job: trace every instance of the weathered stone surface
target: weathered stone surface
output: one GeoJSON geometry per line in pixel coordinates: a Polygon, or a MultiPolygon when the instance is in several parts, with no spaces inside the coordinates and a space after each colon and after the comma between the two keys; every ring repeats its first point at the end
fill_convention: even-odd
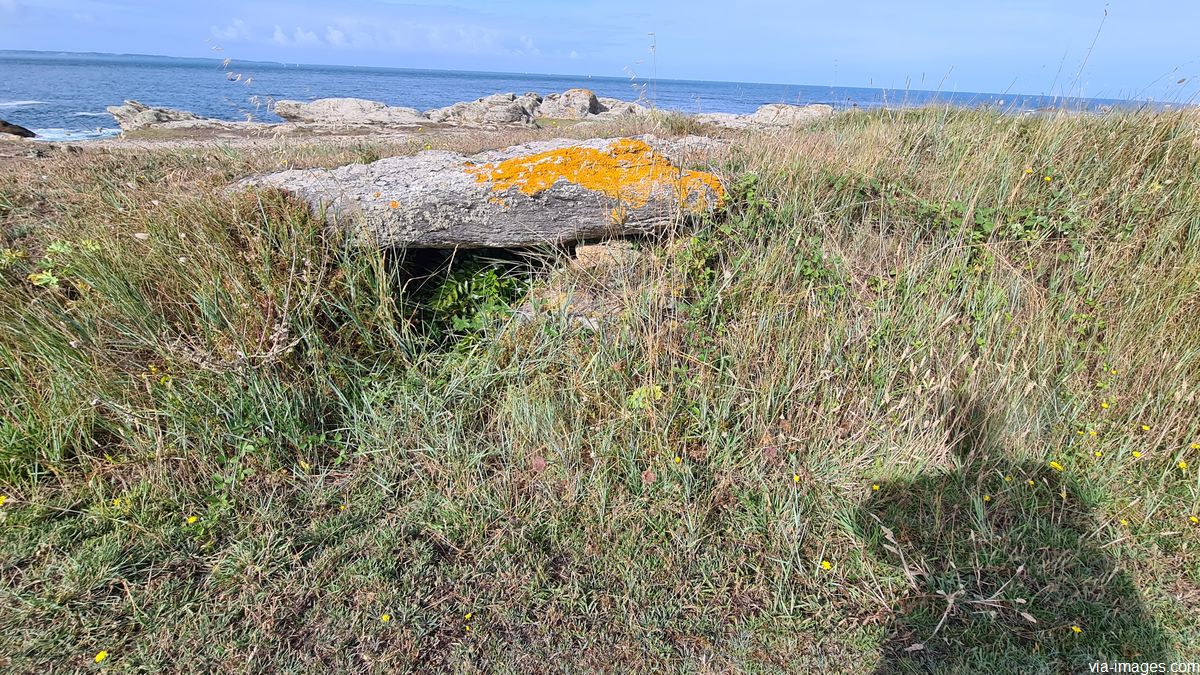
{"type": "Polygon", "coordinates": [[[432,122],[460,125],[532,124],[535,112],[541,100],[540,96],[531,93],[518,97],[511,93],[493,95],[479,99],[473,102],[462,102],[443,108],[427,111],[426,115],[432,122]]]}
{"type": "Polygon", "coordinates": [[[130,131],[144,128],[167,122],[198,120],[203,119],[189,112],[146,106],[135,100],[126,100],[121,106],[108,106],[107,111],[112,114],[123,131],[130,131]]]}
{"type": "Polygon", "coordinates": [[[834,110],[830,105],[818,104],[800,106],[784,104],[768,104],[760,107],[755,113],[748,115],[740,115],[728,113],[713,113],[697,115],[696,120],[700,122],[733,129],[741,129],[771,127],[788,127],[810,122],[832,115],[834,110]]]}
{"type": "Polygon", "coordinates": [[[380,102],[354,98],[327,98],[308,102],[282,100],[275,103],[274,110],[279,117],[290,122],[315,123],[338,125],[408,125],[428,123],[429,119],[413,108],[389,106],[380,102]]]}
{"type": "Polygon", "coordinates": [[[590,89],[574,88],[560,94],[556,93],[547,95],[542,101],[537,110],[537,116],[556,119],[583,119],[591,115],[598,114],[604,110],[596,96],[590,89]]]}
{"type": "Polygon", "coordinates": [[[633,115],[644,115],[648,113],[649,109],[642,105],[613,98],[602,97],[598,99],[601,111],[596,115],[601,118],[626,116],[633,115]]]}
{"type": "Polygon", "coordinates": [[[720,181],[710,173],[680,170],[678,160],[685,153],[698,154],[710,145],[648,138],[543,141],[469,157],[447,151],[427,151],[413,157],[388,158],[366,165],[358,164],[332,169],[294,170],[252,178],[238,184],[244,188],[277,188],[298,196],[330,224],[346,229],[358,243],[385,246],[490,248],[515,247],[567,242],[660,230],[687,214],[702,213],[719,205],[726,195],[720,181]]]}
{"type": "Polygon", "coordinates": [[[9,123],[3,120],[0,120],[0,134],[7,134],[23,138],[32,138],[36,136],[34,132],[21,126],[9,123]]]}

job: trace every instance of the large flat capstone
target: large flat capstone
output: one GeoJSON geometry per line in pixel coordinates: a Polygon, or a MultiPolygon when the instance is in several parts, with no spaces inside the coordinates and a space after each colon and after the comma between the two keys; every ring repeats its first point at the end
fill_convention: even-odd
{"type": "Polygon", "coordinates": [[[292,170],[246,179],[237,185],[245,189],[278,188],[299,197],[330,224],[346,229],[359,243],[383,246],[488,248],[529,246],[658,231],[690,214],[697,215],[720,206],[726,194],[715,174],[680,168],[687,162],[708,156],[717,146],[716,142],[698,136],[666,141],[647,136],[638,138],[542,141],[468,157],[448,151],[426,151],[412,157],[399,157],[332,169],[292,170]]]}

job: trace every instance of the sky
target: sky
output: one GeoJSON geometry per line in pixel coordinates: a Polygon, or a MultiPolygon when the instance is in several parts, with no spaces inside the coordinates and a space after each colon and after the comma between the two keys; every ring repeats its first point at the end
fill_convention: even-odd
{"type": "Polygon", "coordinates": [[[1200,22],[1200,2],[1189,0],[909,0],[850,0],[846,2],[665,0],[469,0],[409,2],[390,0],[336,0],[300,3],[269,0],[0,0],[0,48],[219,57],[237,60],[584,75],[922,89],[1182,100],[1197,90],[1192,76],[1200,74],[1200,51],[1193,35],[1200,22]]]}

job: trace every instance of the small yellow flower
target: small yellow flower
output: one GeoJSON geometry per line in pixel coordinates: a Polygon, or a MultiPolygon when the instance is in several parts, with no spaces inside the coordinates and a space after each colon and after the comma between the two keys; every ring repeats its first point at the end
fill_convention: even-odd
{"type": "Polygon", "coordinates": [[[198,521],[198,517],[194,515],[187,517],[186,521],[188,525],[189,524],[194,524],[198,521]]]}
{"type": "Polygon", "coordinates": [[[990,502],[992,498],[988,493],[983,496],[983,500],[986,504],[986,502],[990,502]]]}
{"type": "Polygon", "coordinates": [[[1118,374],[1118,370],[1114,368],[1109,371],[1111,375],[1116,375],[1118,374]]]}
{"type": "Polygon", "coordinates": [[[1103,451],[1097,450],[1093,453],[1095,457],[1099,458],[1103,456],[1103,451]]]}
{"type": "Polygon", "coordinates": [[[1178,468],[1185,471],[1187,470],[1189,465],[1188,464],[1185,460],[1180,460],[1177,464],[1178,468]]]}
{"type": "Polygon", "coordinates": [[[1119,520],[1119,521],[1122,526],[1128,526],[1128,523],[1127,519],[1123,518],[1119,520]]]}
{"type": "Polygon", "coordinates": [[[391,618],[392,618],[390,614],[385,613],[380,616],[380,621],[384,623],[390,622],[391,618]]]}
{"type": "Polygon", "coordinates": [[[1032,486],[1036,485],[1033,479],[1028,479],[1027,481],[1027,485],[1032,486]]]}
{"type": "Polygon", "coordinates": [[[1150,427],[1147,425],[1142,424],[1140,427],[1142,431],[1150,431],[1150,427]]]}
{"type": "Polygon", "coordinates": [[[1196,450],[1200,450],[1200,443],[1193,443],[1190,445],[1190,449],[1196,450]]]}
{"type": "Polygon", "coordinates": [[[1142,457],[1142,453],[1139,451],[1137,451],[1136,450],[1131,453],[1132,455],[1135,459],[1140,458],[1142,457]]]}
{"type": "Polygon", "coordinates": [[[1196,516],[1194,515],[1189,517],[1189,521],[1193,524],[1200,524],[1200,519],[1196,516]]]}
{"type": "Polygon", "coordinates": [[[0,495],[0,506],[3,506],[8,500],[9,499],[7,495],[0,495]]]}
{"type": "Polygon", "coordinates": [[[340,511],[344,511],[347,509],[347,505],[343,503],[343,504],[340,505],[339,509],[340,511]]]}
{"type": "Polygon", "coordinates": [[[95,655],[94,660],[95,663],[99,663],[105,660],[109,655],[108,651],[102,650],[95,655]]]}
{"type": "Polygon", "coordinates": [[[299,465],[302,470],[307,472],[311,469],[311,465],[304,460],[299,460],[299,465]]]}
{"type": "Polygon", "coordinates": [[[1072,627],[1071,625],[1071,630],[1076,634],[1080,634],[1083,632],[1081,628],[1077,625],[1073,625],[1072,627]]]}
{"type": "Polygon", "coordinates": [[[880,485],[878,484],[873,484],[872,486],[872,490],[875,491],[879,491],[880,489],[880,485]]]}
{"type": "Polygon", "coordinates": [[[473,615],[473,613],[469,612],[464,615],[464,620],[466,621],[470,621],[473,615]]]}
{"type": "Polygon", "coordinates": [[[1094,437],[1098,436],[1098,432],[1094,430],[1090,430],[1089,432],[1089,436],[1094,437]]]}
{"type": "Polygon", "coordinates": [[[793,479],[793,480],[795,483],[799,483],[800,481],[800,477],[798,474],[794,474],[793,479]]]}
{"type": "Polygon", "coordinates": [[[1078,430],[1077,433],[1077,435],[1081,436],[1085,435],[1085,431],[1083,430],[1078,430]]]}
{"type": "Polygon", "coordinates": [[[119,498],[114,498],[111,503],[112,503],[112,506],[116,507],[120,507],[121,505],[121,499],[119,498]]]}
{"type": "Polygon", "coordinates": [[[1006,475],[1004,479],[1007,482],[1012,482],[1014,479],[1012,475],[1006,475]]]}
{"type": "Polygon", "coordinates": [[[826,571],[832,570],[832,563],[827,560],[823,560],[821,563],[821,568],[826,571]]]}
{"type": "Polygon", "coordinates": [[[1056,461],[1049,462],[1049,467],[1054,470],[1060,472],[1064,470],[1063,465],[1056,461]]]}
{"type": "Polygon", "coordinates": [[[466,625],[465,628],[464,626],[465,632],[471,632],[472,629],[470,625],[466,625]]]}
{"type": "Polygon", "coordinates": [[[1044,181],[1048,183],[1052,181],[1052,177],[1048,175],[1044,177],[1044,181]]]}
{"type": "Polygon", "coordinates": [[[1100,405],[1101,409],[1108,409],[1110,404],[1106,403],[1108,402],[1102,401],[1100,405]]]}
{"type": "Polygon", "coordinates": [[[1028,167],[1024,169],[1024,174],[1027,175],[1032,175],[1034,172],[1032,168],[1028,167]]]}
{"type": "Polygon", "coordinates": [[[681,464],[682,460],[681,456],[675,456],[673,461],[677,464],[681,464]]]}

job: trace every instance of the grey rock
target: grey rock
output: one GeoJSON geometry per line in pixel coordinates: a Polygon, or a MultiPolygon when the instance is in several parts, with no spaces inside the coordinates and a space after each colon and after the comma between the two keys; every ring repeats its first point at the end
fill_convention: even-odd
{"type": "Polygon", "coordinates": [[[277,115],[288,122],[313,123],[353,126],[358,125],[405,125],[424,124],[429,122],[428,118],[413,108],[388,106],[380,102],[354,98],[327,98],[308,102],[282,100],[275,103],[274,110],[277,115]]]}
{"type": "Polygon", "coordinates": [[[123,131],[131,131],[145,128],[168,122],[198,120],[203,119],[189,112],[155,107],[149,107],[134,100],[126,100],[123,105],[107,107],[107,111],[112,114],[123,131]]]}
{"type": "Polygon", "coordinates": [[[566,91],[561,94],[556,93],[547,95],[541,103],[537,110],[537,117],[557,119],[583,119],[591,115],[595,115],[605,110],[601,105],[594,92],[587,89],[574,88],[566,91]]]}
{"type": "Polygon", "coordinates": [[[31,138],[36,137],[36,134],[30,130],[18,125],[12,124],[3,120],[0,120],[0,134],[8,134],[23,138],[31,138]]]}
{"type": "Polygon", "coordinates": [[[490,95],[472,102],[460,102],[444,108],[427,111],[426,116],[433,122],[467,126],[472,125],[480,126],[514,124],[532,124],[535,111],[540,102],[540,97],[535,94],[528,94],[518,97],[511,93],[490,95]]]}
{"type": "Polygon", "coordinates": [[[830,116],[835,112],[830,105],[816,104],[802,106],[783,104],[768,104],[760,107],[755,113],[748,115],[739,115],[728,113],[713,113],[697,115],[696,120],[703,123],[734,129],[769,128],[789,127],[807,123],[830,116]]]}
{"type": "Polygon", "coordinates": [[[344,229],[359,245],[484,248],[533,246],[658,231],[679,220],[686,213],[699,213],[716,206],[725,193],[712,174],[684,173],[686,183],[679,183],[678,158],[704,144],[662,140],[648,136],[637,139],[558,140],[537,142],[469,157],[446,151],[427,151],[412,157],[397,157],[332,169],[293,170],[250,178],[238,183],[237,189],[279,188],[303,200],[330,225],[344,229]],[[648,178],[652,166],[666,169],[655,178],[648,178]]]}
{"type": "Polygon", "coordinates": [[[601,118],[618,117],[636,115],[644,115],[650,112],[648,108],[639,104],[625,101],[613,98],[602,97],[598,99],[601,111],[596,115],[601,118]]]}

